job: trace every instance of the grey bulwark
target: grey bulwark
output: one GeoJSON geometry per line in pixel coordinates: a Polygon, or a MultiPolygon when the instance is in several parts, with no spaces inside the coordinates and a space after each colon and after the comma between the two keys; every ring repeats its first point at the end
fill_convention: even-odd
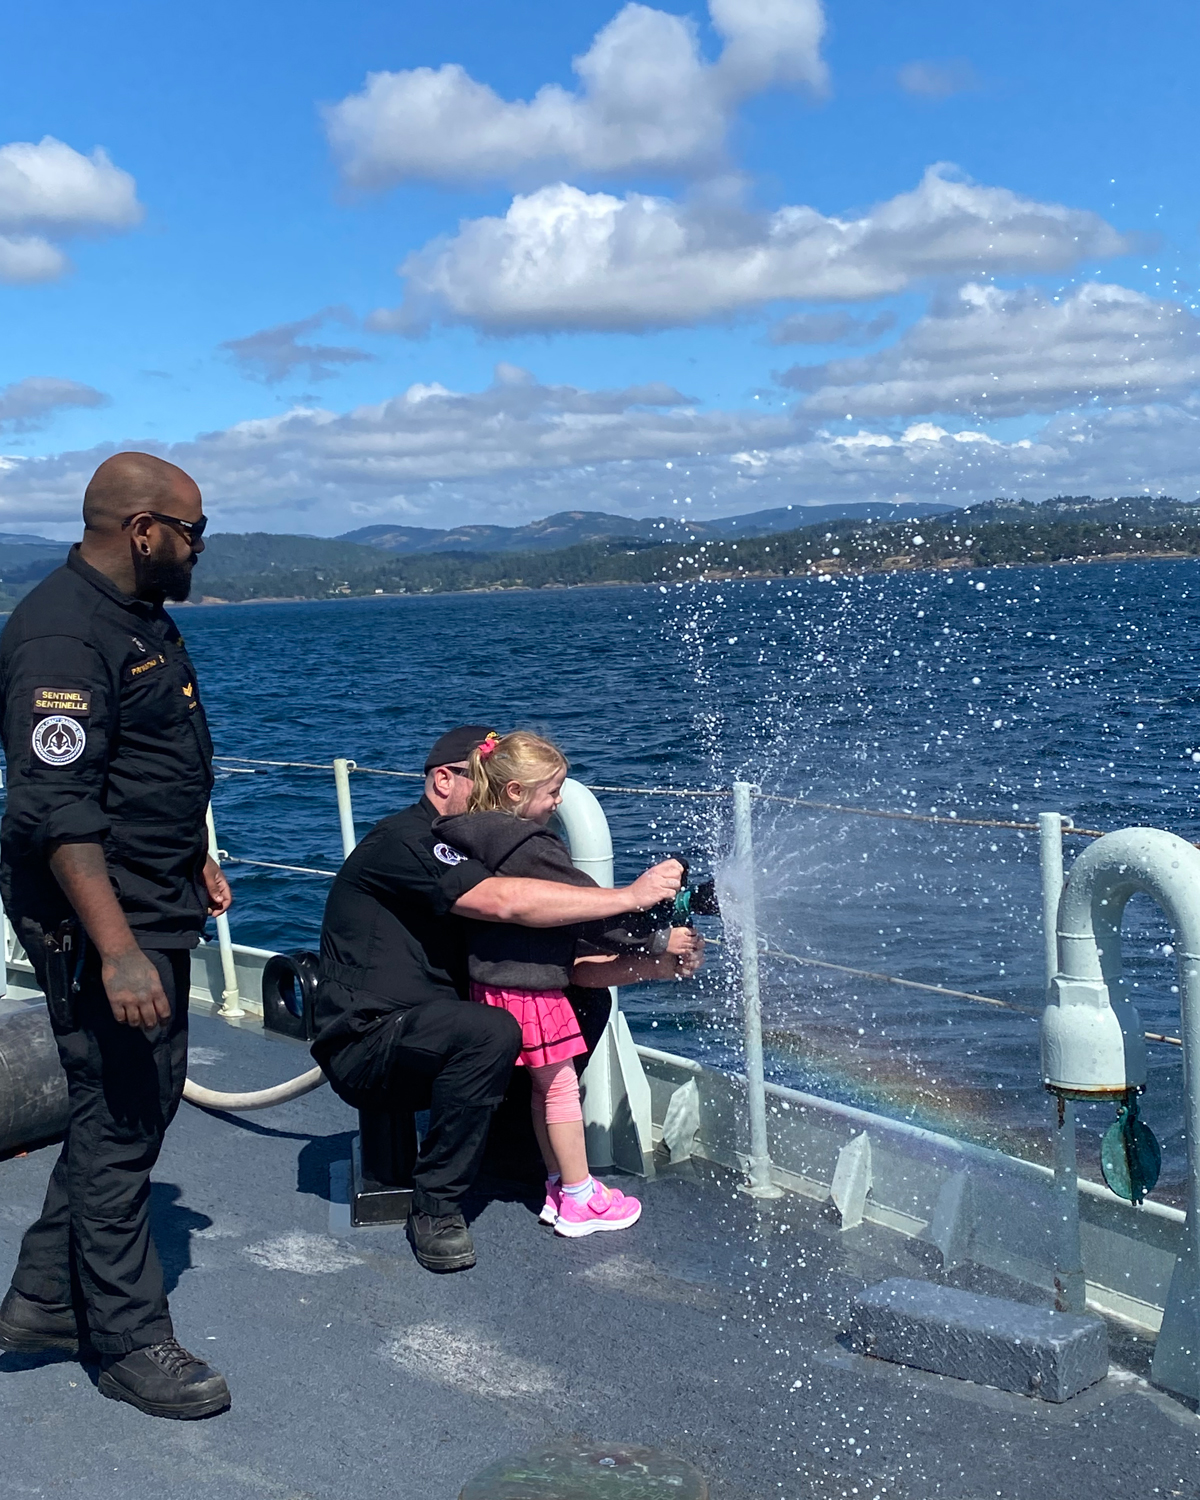
{"type": "Polygon", "coordinates": [[[1054,1402],[1066,1401],[1106,1377],[1108,1369],[1107,1329],[1100,1318],[1062,1313],[1008,1300],[905,1278],[891,1278],[863,1291],[853,1300],[850,1339],[857,1351],[881,1359],[1054,1402]]]}

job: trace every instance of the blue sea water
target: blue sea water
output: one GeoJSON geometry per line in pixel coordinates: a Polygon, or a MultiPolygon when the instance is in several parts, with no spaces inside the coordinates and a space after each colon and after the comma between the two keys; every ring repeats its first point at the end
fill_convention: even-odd
{"type": "MultiPolygon", "coordinates": [[[[1200,568],[1192,562],[1141,562],[1022,569],[207,607],[178,611],[198,669],[219,755],[327,764],[337,754],[372,768],[415,771],[436,734],[463,720],[538,727],[562,744],[579,779],[601,785],[719,789],[742,777],[772,795],[882,809],[1034,822],[1040,810],[1060,810],[1088,829],[1150,824],[1200,838],[1200,695],[1193,656],[1200,616],[1200,568]]],[[[755,806],[760,918],[771,949],[993,996],[1036,1010],[1043,989],[1036,834],[863,818],[764,800],[755,806]]],[[[1037,1024],[1030,1017],[767,957],[763,969],[769,1070],[776,1078],[974,1137],[1041,1153],[1049,1114],[1037,1077],[1037,1024]]],[[[335,869],[341,846],[330,770],[223,767],[213,796],[220,841],[233,855],[335,869]]],[[[622,999],[636,1035],[652,1044],[736,1066],[738,1059],[737,992],[728,949],[716,945],[706,975],[694,983],[626,991],[622,999]]],[[[684,849],[698,869],[719,865],[729,845],[729,799],[600,794],[613,827],[620,880],[669,851],[684,849]]],[[[234,938],[268,947],[315,946],[327,880],[234,865],[234,938]]],[[[1137,897],[1126,920],[1127,958],[1146,1028],[1178,1035],[1178,1003],[1163,920],[1137,897]]],[[[1168,1195],[1183,1171],[1179,1048],[1155,1046],[1144,1112],[1166,1145],[1168,1195]]],[[[359,772],[352,781],[358,831],[417,795],[417,782],[359,772]]],[[[1112,1111],[1088,1110],[1086,1158],[1112,1111]]]]}

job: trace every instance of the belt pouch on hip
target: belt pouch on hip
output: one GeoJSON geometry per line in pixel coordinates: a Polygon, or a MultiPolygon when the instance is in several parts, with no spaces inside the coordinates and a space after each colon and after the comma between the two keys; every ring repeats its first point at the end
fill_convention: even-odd
{"type": "Polygon", "coordinates": [[[46,961],[46,995],[50,1017],[55,1030],[63,1032],[73,1030],[76,1024],[74,1002],[79,992],[86,940],[79,922],[65,918],[53,932],[44,935],[46,961]]]}

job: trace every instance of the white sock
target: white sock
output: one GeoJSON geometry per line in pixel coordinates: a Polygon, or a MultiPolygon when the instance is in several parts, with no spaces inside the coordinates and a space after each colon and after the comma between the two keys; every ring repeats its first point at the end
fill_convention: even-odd
{"type": "Polygon", "coordinates": [[[558,1186],[561,1182],[561,1173],[554,1172],[552,1173],[548,1173],[547,1181],[550,1186],[558,1186]]]}
{"type": "Polygon", "coordinates": [[[595,1193],[595,1183],[590,1174],[579,1183],[571,1184],[563,1183],[563,1191],[574,1199],[577,1203],[586,1204],[595,1193]]]}

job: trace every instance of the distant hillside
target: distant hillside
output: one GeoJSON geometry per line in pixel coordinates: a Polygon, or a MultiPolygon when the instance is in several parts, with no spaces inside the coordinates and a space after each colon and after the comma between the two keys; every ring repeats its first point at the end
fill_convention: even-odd
{"type": "Polygon", "coordinates": [[[845,520],[873,520],[892,521],[944,513],[955,507],[928,502],[908,503],[856,503],[809,506],[795,505],[739,516],[702,520],[679,515],[636,518],[586,511],[562,512],[520,527],[479,524],[444,530],[382,523],[343,534],[336,540],[368,546],[402,556],[426,552],[494,552],[548,550],[604,541],[681,542],[733,536],[762,536],[794,529],[798,526],[845,520]]]}
{"type": "MultiPolygon", "coordinates": [[[[523,528],[473,527],[444,531],[372,526],[338,539],[265,533],[208,536],[195,580],[195,596],[222,599],[302,598],[649,581],[669,578],[905,568],[919,566],[973,566],[1114,556],[1200,556],[1200,506],[1165,497],[1060,496],[1041,504],[998,499],[958,511],[930,504],[789,507],[691,525],[666,516],[633,521],[599,512],[567,512],[523,528]],[[401,552],[380,543],[402,531],[421,545],[401,552]],[[639,528],[635,536],[611,536],[608,527],[639,528]],[[560,546],[557,539],[582,533],[588,539],[560,546]],[[487,549],[478,545],[482,533],[500,539],[487,549]]],[[[7,609],[65,557],[68,543],[0,532],[0,610],[7,609]]]]}
{"type": "Polygon", "coordinates": [[[1057,496],[1042,502],[1033,502],[998,499],[969,507],[965,513],[976,521],[1031,522],[1043,524],[1053,521],[1074,520],[1107,523],[1161,523],[1177,521],[1193,524],[1200,522],[1200,504],[1163,496],[1153,497],[1144,495],[1098,499],[1088,496],[1057,496]]]}
{"type": "Polygon", "coordinates": [[[1101,520],[1075,515],[1057,516],[1041,507],[1031,507],[1033,518],[995,520],[964,511],[902,521],[830,521],[767,536],[694,540],[686,542],[596,541],[556,550],[472,552],[456,551],[396,555],[356,546],[357,565],[333,571],[303,565],[198,581],[206,594],[232,600],[411,594],[632,583],[670,583],[693,579],[724,579],[1018,565],[1125,558],[1200,558],[1200,508],[1185,508],[1187,521],[1101,520]]]}

